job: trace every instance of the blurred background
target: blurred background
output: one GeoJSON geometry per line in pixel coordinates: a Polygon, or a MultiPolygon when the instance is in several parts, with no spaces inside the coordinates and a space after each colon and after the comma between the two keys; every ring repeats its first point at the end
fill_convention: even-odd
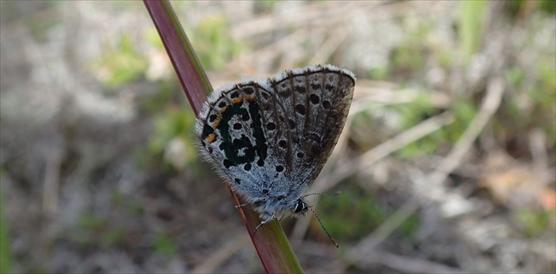
{"type": "MultiPolygon", "coordinates": [[[[352,70],[358,78],[349,118],[332,158],[309,191],[328,193],[311,199],[325,225],[340,244],[340,250],[332,246],[312,215],[282,222],[306,272],[315,273],[556,273],[556,1],[354,1],[266,1],[181,1],[172,3],[215,87],[246,78],[264,78],[285,69],[326,62],[352,70]]],[[[263,270],[223,183],[198,156],[192,131],[194,118],[156,31],[141,1],[1,1],[0,158],[0,265],[4,273],[259,273],[263,270]]]]}

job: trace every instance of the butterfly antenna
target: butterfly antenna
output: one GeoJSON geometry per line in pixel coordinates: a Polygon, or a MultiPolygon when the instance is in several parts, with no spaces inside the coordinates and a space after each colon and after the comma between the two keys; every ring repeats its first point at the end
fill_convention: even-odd
{"type": "Polygon", "coordinates": [[[336,248],[339,248],[339,244],[338,244],[327,230],[323,224],[321,220],[315,210],[311,208],[309,208],[314,215],[316,219],[320,225],[323,230],[326,234],[329,239],[336,248]]]}
{"type": "MultiPolygon", "coordinates": [[[[300,197],[303,198],[308,196],[319,195],[328,194],[326,193],[328,192],[317,192],[313,193],[309,193],[302,196],[300,197]]],[[[334,193],[334,195],[338,195],[341,194],[341,191],[338,191],[334,193]]]]}
{"type": "Polygon", "coordinates": [[[308,196],[319,195],[321,195],[325,193],[323,192],[315,192],[317,193],[312,193],[306,194],[300,197],[303,198],[304,198],[308,196]]]}

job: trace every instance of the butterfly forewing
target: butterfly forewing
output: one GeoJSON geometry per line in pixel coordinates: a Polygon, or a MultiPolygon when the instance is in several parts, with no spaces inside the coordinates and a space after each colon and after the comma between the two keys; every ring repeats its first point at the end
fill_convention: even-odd
{"type": "Polygon", "coordinates": [[[299,191],[307,184],[311,183],[321,170],[334,146],[343,127],[351,102],[355,78],[350,72],[328,65],[304,68],[288,71],[264,81],[240,83],[230,87],[216,91],[211,95],[199,117],[196,127],[202,146],[202,153],[232,185],[237,192],[252,202],[258,197],[264,197],[268,191],[299,191]]]}

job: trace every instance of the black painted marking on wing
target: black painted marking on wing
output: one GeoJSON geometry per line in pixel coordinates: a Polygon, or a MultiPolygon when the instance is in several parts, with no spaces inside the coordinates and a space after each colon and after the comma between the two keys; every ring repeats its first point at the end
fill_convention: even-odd
{"type": "Polygon", "coordinates": [[[247,111],[242,105],[230,105],[222,114],[222,119],[218,128],[222,137],[222,142],[220,146],[223,151],[225,156],[228,161],[229,166],[251,163],[255,160],[255,156],[258,155],[260,159],[265,160],[267,156],[267,150],[266,139],[262,131],[258,104],[256,102],[250,101],[247,111]],[[242,133],[241,138],[232,140],[230,133],[229,121],[236,115],[240,115],[242,118],[250,116],[252,121],[251,128],[255,142],[254,146],[246,135],[242,133]],[[240,150],[243,150],[243,155],[239,155],[240,150]]]}
{"type": "Polygon", "coordinates": [[[201,135],[201,139],[204,140],[207,136],[208,138],[208,135],[214,132],[214,129],[207,124],[206,123],[203,127],[202,133],[201,135]]]}
{"type": "Polygon", "coordinates": [[[267,144],[267,140],[264,133],[262,124],[261,119],[260,107],[256,101],[249,101],[249,113],[251,117],[253,133],[254,138],[255,136],[257,154],[259,155],[259,160],[265,161],[267,154],[268,147],[267,144]]]}

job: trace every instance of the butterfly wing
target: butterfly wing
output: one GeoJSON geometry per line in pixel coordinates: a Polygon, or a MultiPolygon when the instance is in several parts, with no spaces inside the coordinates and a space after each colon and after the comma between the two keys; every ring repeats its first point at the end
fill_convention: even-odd
{"type": "Polygon", "coordinates": [[[346,119],[353,95],[353,90],[355,82],[355,78],[351,72],[330,65],[318,66],[309,67],[286,72],[269,80],[277,100],[277,104],[282,106],[288,115],[279,128],[287,128],[289,132],[280,134],[288,143],[287,151],[283,155],[287,158],[286,162],[293,178],[302,183],[311,183],[320,172],[337,141],[346,119]]]}
{"type": "Polygon", "coordinates": [[[196,126],[196,132],[203,147],[201,151],[205,159],[212,164],[221,175],[230,181],[231,186],[251,202],[253,197],[263,196],[263,189],[267,189],[271,177],[276,175],[268,173],[268,167],[272,164],[276,164],[282,160],[275,157],[276,153],[269,146],[269,140],[277,138],[274,130],[268,130],[267,126],[271,129],[276,129],[267,125],[269,103],[273,101],[273,94],[265,86],[265,83],[251,82],[242,83],[216,91],[208,98],[206,103],[198,118],[196,126]]]}
{"type": "Polygon", "coordinates": [[[350,72],[328,65],[288,71],[263,82],[245,82],[216,91],[208,98],[196,124],[196,131],[203,147],[202,152],[206,159],[214,165],[219,172],[231,182],[232,187],[253,203],[254,197],[263,197],[269,189],[289,188],[283,185],[271,185],[276,182],[292,182],[295,186],[311,182],[319,173],[333,148],[342,129],[350,106],[355,78],[350,72]]]}

